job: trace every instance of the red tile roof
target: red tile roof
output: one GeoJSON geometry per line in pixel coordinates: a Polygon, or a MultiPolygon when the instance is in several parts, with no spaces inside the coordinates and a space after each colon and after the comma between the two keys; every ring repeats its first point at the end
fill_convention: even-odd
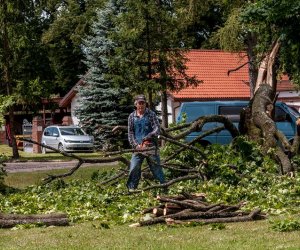
{"type": "Polygon", "coordinates": [[[278,80],[277,85],[277,90],[278,92],[287,91],[293,91],[297,90],[297,87],[292,84],[289,80],[288,76],[286,75],[284,75],[281,77],[282,78],[278,80]]]}
{"type": "MultiPolygon", "coordinates": [[[[190,50],[186,55],[188,59],[187,66],[187,74],[191,76],[196,76],[197,79],[204,81],[197,87],[189,87],[177,92],[171,93],[175,100],[182,101],[183,99],[194,100],[221,99],[249,99],[250,95],[248,66],[247,64],[243,67],[236,71],[231,71],[228,76],[228,71],[236,69],[246,63],[248,59],[245,53],[233,53],[216,50],[190,50]]],[[[278,90],[282,91],[287,89],[291,90],[292,86],[287,79],[283,79],[282,83],[278,84],[278,90]]]]}
{"type": "MultiPolygon", "coordinates": [[[[187,74],[191,76],[196,76],[198,80],[202,80],[198,87],[189,87],[177,92],[170,93],[174,99],[179,101],[190,100],[190,101],[195,100],[228,99],[236,99],[238,100],[250,98],[249,78],[248,71],[248,64],[236,71],[232,71],[228,76],[228,70],[233,70],[245,64],[248,60],[245,53],[233,53],[216,50],[191,50],[186,55],[188,60],[186,64],[187,66],[187,74]]],[[[77,87],[84,84],[84,81],[82,77],[75,85],[62,99],[59,104],[60,107],[67,107],[70,105],[71,101],[77,93],[77,87]]],[[[277,91],[290,91],[294,89],[287,76],[283,76],[279,82],[278,80],[277,91]]]]}

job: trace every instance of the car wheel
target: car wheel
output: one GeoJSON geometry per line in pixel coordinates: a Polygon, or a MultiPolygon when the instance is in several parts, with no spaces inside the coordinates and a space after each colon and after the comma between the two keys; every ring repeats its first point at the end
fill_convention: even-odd
{"type": "Polygon", "coordinates": [[[46,154],[47,152],[45,147],[42,147],[42,154],[46,154]]]}
{"type": "Polygon", "coordinates": [[[58,149],[60,152],[64,152],[64,148],[62,144],[61,143],[58,145],[58,149]]]}

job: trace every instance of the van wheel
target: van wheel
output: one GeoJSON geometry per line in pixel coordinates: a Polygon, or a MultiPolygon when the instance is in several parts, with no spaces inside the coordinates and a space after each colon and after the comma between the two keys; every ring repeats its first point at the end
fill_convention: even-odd
{"type": "Polygon", "coordinates": [[[204,140],[200,140],[199,142],[201,146],[206,147],[212,144],[208,141],[204,140]]]}
{"type": "Polygon", "coordinates": [[[58,145],[58,149],[60,152],[64,152],[64,148],[62,144],[61,143],[58,145]]]}

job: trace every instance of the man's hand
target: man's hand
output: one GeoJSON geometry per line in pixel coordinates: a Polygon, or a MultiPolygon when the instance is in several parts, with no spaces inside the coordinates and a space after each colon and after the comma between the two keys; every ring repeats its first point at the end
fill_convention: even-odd
{"type": "Polygon", "coordinates": [[[139,144],[136,148],[137,151],[139,151],[143,149],[144,148],[143,144],[139,144]]]}

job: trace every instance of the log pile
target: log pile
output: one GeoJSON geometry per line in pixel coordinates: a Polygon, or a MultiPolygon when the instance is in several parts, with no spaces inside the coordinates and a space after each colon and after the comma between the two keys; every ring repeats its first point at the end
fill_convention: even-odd
{"type": "Polygon", "coordinates": [[[10,228],[20,224],[40,224],[48,226],[65,226],[69,225],[69,222],[66,214],[62,213],[57,213],[38,215],[39,214],[31,215],[10,214],[8,214],[0,213],[0,228],[10,228]]]}
{"type": "Polygon", "coordinates": [[[205,196],[198,194],[193,195],[189,194],[183,194],[185,195],[171,196],[158,196],[157,198],[161,204],[155,207],[144,209],[143,214],[152,213],[152,218],[138,223],[131,224],[130,227],[148,226],[160,223],[164,223],[169,225],[174,224],[180,224],[197,223],[201,224],[218,223],[240,222],[265,219],[267,214],[261,213],[260,209],[256,209],[250,212],[242,211],[240,210],[243,205],[243,203],[235,205],[227,205],[219,203],[217,204],[210,204],[205,201],[205,196]]]}

